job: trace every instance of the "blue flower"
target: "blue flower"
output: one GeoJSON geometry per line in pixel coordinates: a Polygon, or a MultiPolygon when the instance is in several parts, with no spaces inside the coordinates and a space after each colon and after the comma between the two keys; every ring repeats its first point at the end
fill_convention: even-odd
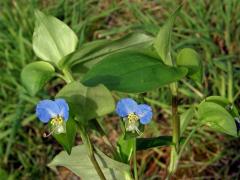
{"type": "Polygon", "coordinates": [[[151,120],[153,115],[152,110],[152,109],[149,105],[143,104],[138,105],[133,99],[129,98],[125,98],[118,101],[116,109],[117,114],[125,120],[127,120],[126,123],[126,130],[129,131],[137,131],[138,133],[140,132],[138,128],[139,124],[139,122],[144,125],[149,123],[151,120]]]}
{"type": "Polygon", "coordinates": [[[36,114],[39,119],[44,123],[48,123],[50,121],[52,128],[53,131],[57,133],[64,133],[65,131],[65,121],[67,121],[69,117],[69,107],[67,103],[64,99],[56,99],[55,101],[49,100],[43,100],[38,103],[36,107],[36,114]]]}

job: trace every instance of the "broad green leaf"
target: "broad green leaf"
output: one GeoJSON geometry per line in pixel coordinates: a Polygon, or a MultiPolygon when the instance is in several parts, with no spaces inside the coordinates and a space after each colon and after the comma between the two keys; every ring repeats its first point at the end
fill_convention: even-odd
{"type": "MultiPolygon", "coordinates": [[[[88,152],[86,147],[84,145],[80,145],[73,148],[70,156],[66,152],[62,152],[57,155],[48,165],[52,170],[57,171],[57,166],[64,166],[83,179],[83,180],[94,179],[98,180],[100,178],[99,177],[90,160],[88,156],[88,152]]],[[[99,150],[97,150],[95,154],[95,156],[107,180],[124,180],[125,178],[125,173],[130,171],[130,167],[128,165],[114,160],[105,155],[104,153],[99,150]]]]}
{"type": "Polygon", "coordinates": [[[136,141],[136,149],[139,150],[144,150],[150,148],[165,146],[166,146],[172,145],[172,137],[170,136],[158,136],[160,137],[146,138],[137,138],[136,141]]]}
{"type": "Polygon", "coordinates": [[[46,62],[40,61],[38,62],[34,62],[29,64],[25,67],[24,68],[21,73],[21,80],[24,86],[29,93],[30,95],[34,96],[39,90],[43,88],[43,87],[46,83],[49,80],[54,76],[55,72],[55,70],[53,66],[46,62]]]}
{"type": "Polygon", "coordinates": [[[234,118],[227,110],[225,110],[227,109],[216,103],[212,102],[203,101],[199,106],[198,110],[199,116],[199,118],[202,122],[203,123],[211,128],[216,131],[217,131],[237,137],[237,129],[234,118]]]}
{"type": "Polygon", "coordinates": [[[71,153],[72,148],[74,145],[76,134],[77,129],[76,124],[72,118],[70,118],[66,123],[66,133],[57,134],[53,134],[54,138],[63,146],[64,150],[66,150],[68,154],[72,154],[71,153]]]}
{"type": "Polygon", "coordinates": [[[187,126],[189,123],[193,118],[195,114],[195,110],[194,107],[190,107],[190,108],[186,110],[182,115],[181,113],[180,120],[180,132],[181,136],[182,136],[184,132],[187,127],[187,126]]]}
{"type": "Polygon", "coordinates": [[[221,96],[210,96],[206,98],[205,101],[209,102],[213,102],[220,105],[224,108],[234,117],[239,117],[239,113],[237,107],[226,98],[221,96]]]}
{"type": "Polygon", "coordinates": [[[115,105],[115,103],[110,92],[109,92],[107,88],[102,85],[99,85],[95,87],[87,87],[76,81],[66,85],[57,95],[57,97],[61,97],[65,99],[69,103],[70,109],[71,112],[85,121],[101,116],[114,111],[115,105]]]}
{"type": "Polygon", "coordinates": [[[167,21],[160,29],[157,36],[154,41],[154,47],[165,64],[170,65],[171,63],[171,39],[173,26],[175,21],[176,17],[178,14],[181,8],[181,6],[180,5],[170,17],[167,21]]]}
{"type": "Polygon", "coordinates": [[[192,79],[200,83],[202,82],[203,70],[202,64],[199,56],[197,52],[194,50],[190,48],[184,48],[179,52],[177,57],[176,64],[181,67],[184,67],[188,69],[188,76],[192,79]]]}
{"type": "Polygon", "coordinates": [[[133,149],[135,138],[127,139],[127,141],[124,137],[124,135],[120,136],[120,137],[117,142],[117,150],[120,156],[121,160],[121,162],[123,162],[127,164],[129,163],[133,152],[133,149]]]}
{"type": "Polygon", "coordinates": [[[117,90],[115,91],[136,93],[152,90],[161,86],[167,85],[184,77],[187,73],[187,69],[183,68],[170,67],[164,64],[156,58],[147,55],[136,51],[126,51],[124,52],[116,53],[112,55],[107,56],[100,62],[95,65],[82,79],[82,83],[87,86],[95,86],[99,84],[103,84],[111,90],[117,90]]]}
{"type": "Polygon", "coordinates": [[[73,53],[66,57],[66,58],[62,59],[60,63],[62,67],[69,66],[73,66],[77,64],[82,63],[89,61],[99,61],[104,57],[107,55],[118,52],[123,51],[127,49],[133,48],[137,48],[141,47],[150,46],[152,43],[153,38],[150,36],[143,33],[135,33],[126,36],[120,39],[114,40],[99,40],[84,44],[77,50],[73,53]]]}
{"type": "Polygon", "coordinates": [[[52,16],[45,15],[45,14],[38,10],[35,12],[36,18],[36,23],[33,36],[33,49],[36,55],[43,60],[51,62],[57,65],[60,60],[65,56],[71,53],[75,50],[78,40],[78,39],[74,32],[63,22],[52,16]]]}

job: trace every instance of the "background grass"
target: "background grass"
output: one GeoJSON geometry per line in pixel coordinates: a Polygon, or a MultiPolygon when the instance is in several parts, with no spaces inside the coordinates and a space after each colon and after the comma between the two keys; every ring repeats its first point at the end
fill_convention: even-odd
{"type": "MultiPolygon", "coordinates": [[[[1,0],[0,5],[0,117],[0,179],[52,179],[61,178],[45,166],[62,148],[51,137],[46,139],[42,138],[45,128],[34,116],[34,106],[39,99],[52,96],[58,91],[61,84],[57,79],[51,81],[37,97],[31,98],[26,94],[22,93],[23,89],[19,78],[21,70],[27,63],[37,60],[33,52],[31,42],[34,25],[34,9],[37,8],[57,17],[67,23],[78,35],[80,44],[97,39],[116,38],[133,31],[144,31],[155,35],[158,30],[159,26],[163,24],[168,16],[181,2],[177,0],[157,0],[153,1],[135,0],[83,0],[57,1],[51,0],[47,1],[27,0],[15,1],[1,0]]],[[[201,54],[205,72],[204,83],[200,85],[190,82],[182,81],[180,91],[181,104],[185,104],[180,108],[185,108],[200,101],[206,95],[221,95],[234,100],[239,108],[239,98],[240,91],[239,84],[240,66],[239,62],[240,48],[240,0],[201,0],[197,1],[187,0],[176,22],[174,30],[173,47],[176,52],[184,47],[193,47],[201,54]]],[[[207,127],[197,131],[192,138],[184,153],[175,177],[177,179],[240,179],[240,174],[239,140],[220,134],[212,132],[207,127]]],[[[165,134],[169,134],[171,130],[169,126],[169,101],[170,95],[165,87],[160,90],[140,95],[139,100],[145,101],[154,106],[155,115],[154,120],[146,129],[146,136],[165,134]]],[[[139,175],[144,179],[162,179],[166,174],[166,165],[169,161],[169,148],[155,149],[139,152],[138,157],[139,175]]],[[[109,131],[109,136],[113,142],[116,138],[116,127],[117,121],[116,117],[108,117],[105,121],[109,131]]],[[[196,123],[193,119],[186,135],[193,129],[196,123]]],[[[102,139],[93,137],[100,145],[102,139]]],[[[62,179],[70,179],[61,174],[62,179]]]]}

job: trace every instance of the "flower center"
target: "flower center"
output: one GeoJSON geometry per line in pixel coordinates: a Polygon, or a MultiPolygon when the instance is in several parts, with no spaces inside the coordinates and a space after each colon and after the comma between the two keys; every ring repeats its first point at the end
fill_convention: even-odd
{"type": "Polygon", "coordinates": [[[50,123],[51,123],[52,126],[58,126],[63,124],[63,118],[60,116],[56,116],[58,117],[53,118],[50,123]]]}
{"type": "Polygon", "coordinates": [[[131,113],[127,116],[129,123],[136,123],[139,119],[139,118],[136,114],[132,113],[131,113]]]}
{"type": "Polygon", "coordinates": [[[58,116],[54,118],[50,121],[51,125],[52,133],[58,134],[65,133],[66,133],[66,125],[63,119],[63,117],[59,116],[58,116]]]}

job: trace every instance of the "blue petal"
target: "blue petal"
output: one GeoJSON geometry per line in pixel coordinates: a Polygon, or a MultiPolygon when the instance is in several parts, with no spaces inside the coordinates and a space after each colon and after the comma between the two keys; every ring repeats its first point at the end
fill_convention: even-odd
{"type": "Polygon", "coordinates": [[[153,115],[152,110],[152,109],[149,105],[143,104],[142,104],[138,105],[138,106],[136,114],[139,116],[140,120],[140,123],[143,124],[148,124],[151,120],[153,115]]]}
{"type": "Polygon", "coordinates": [[[69,117],[69,107],[67,103],[64,99],[56,99],[54,102],[57,104],[60,110],[60,111],[59,115],[64,118],[65,121],[67,121],[69,117]]]}
{"type": "Polygon", "coordinates": [[[42,101],[41,101],[37,104],[36,109],[36,114],[39,119],[43,122],[46,123],[52,118],[56,117],[60,112],[60,110],[58,106],[54,101],[50,100],[44,100],[42,101]]]}
{"type": "Polygon", "coordinates": [[[138,106],[136,102],[132,99],[128,98],[123,98],[125,99],[120,99],[122,100],[118,101],[116,109],[117,114],[121,117],[125,117],[129,114],[131,113],[135,113],[136,110],[138,106]]]}

